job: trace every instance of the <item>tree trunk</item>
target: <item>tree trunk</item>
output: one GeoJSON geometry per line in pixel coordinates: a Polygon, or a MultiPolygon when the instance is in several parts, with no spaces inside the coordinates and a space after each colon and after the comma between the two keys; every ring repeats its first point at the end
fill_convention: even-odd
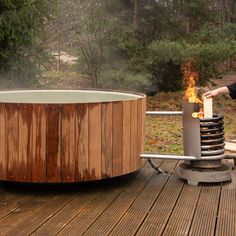
{"type": "Polygon", "coordinates": [[[61,51],[59,47],[58,55],[57,68],[57,73],[60,73],[61,67],[61,51]]]}
{"type": "Polygon", "coordinates": [[[225,23],[226,17],[226,5],[225,0],[220,0],[219,10],[220,18],[220,32],[222,35],[223,28],[225,23]]]}
{"type": "Polygon", "coordinates": [[[135,31],[139,31],[140,21],[140,0],[134,0],[133,3],[134,1],[133,5],[134,3],[133,18],[133,26],[135,31]]]}
{"type": "Polygon", "coordinates": [[[231,3],[231,13],[230,22],[232,23],[236,23],[235,9],[236,1],[236,0],[232,0],[231,3]]]}
{"type": "Polygon", "coordinates": [[[57,69],[57,73],[60,73],[61,69],[61,53],[62,39],[62,33],[61,31],[62,25],[60,22],[59,26],[60,24],[60,27],[59,37],[58,42],[59,40],[58,45],[58,54],[57,69]]]}
{"type": "Polygon", "coordinates": [[[97,72],[94,68],[92,75],[92,87],[97,87],[97,80],[98,74],[97,76],[97,72]]]}
{"type": "Polygon", "coordinates": [[[187,17],[186,24],[186,33],[189,34],[190,32],[190,17],[187,17]]]}

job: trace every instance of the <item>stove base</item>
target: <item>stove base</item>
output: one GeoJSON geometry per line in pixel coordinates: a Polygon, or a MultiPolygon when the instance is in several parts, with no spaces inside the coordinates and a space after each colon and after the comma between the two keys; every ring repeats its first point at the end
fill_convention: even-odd
{"type": "Polygon", "coordinates": [[[206,183],[218,183],[220,182],[231,181],[231,169],[230,167],[223,164],[219,167],[215,168],[197,168],[193,167],[189,164],[185,163],[181,163],[178,167],[178,171],[179,177],[186,180],[189,185],[197,185],[201,182],[206,183]]]}

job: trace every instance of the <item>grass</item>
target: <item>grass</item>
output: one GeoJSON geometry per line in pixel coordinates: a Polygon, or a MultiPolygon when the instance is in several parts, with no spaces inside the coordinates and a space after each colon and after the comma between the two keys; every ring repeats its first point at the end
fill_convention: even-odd
{"type": "MultiPolygon", "coordinates": [[[[145,151],[147,152],[165,154],[167,153],[172,154],[183,154],[183,146],[182,123],[182,116],[147,116],[146,123],[146,128],[145,151]]],[[[235,116],[236,112],[236,101],[228,97],[230,96],[221,96],[214,99],[213,104],[213,109],[214,113],[218,113],[224,115],[225,129],[225,139],[228,140],[236,139],[236,120],[235,116]]],[[[179,92],[177,93],[161,93],[156,96],[150,97],[147,98],[147,110],[172,111],[179,111],[182,109],[181,106],[183,94],[179,92]]]]}

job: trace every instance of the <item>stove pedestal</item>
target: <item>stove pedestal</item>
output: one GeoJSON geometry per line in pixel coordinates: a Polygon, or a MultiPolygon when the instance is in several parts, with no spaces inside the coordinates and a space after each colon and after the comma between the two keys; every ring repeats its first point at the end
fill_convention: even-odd
{"type": "Polygon", "coordinates": [[[179,178],[186,179],[189,185],[197,185],[201,182],[206,183],[216,183],[228,181],[231,181],[231,169],[229,166],[222,164],[220,166],[213,168],[205,168],[195,167],[188,163],[183,163],[179,164],[178,169],[179,178]]]}

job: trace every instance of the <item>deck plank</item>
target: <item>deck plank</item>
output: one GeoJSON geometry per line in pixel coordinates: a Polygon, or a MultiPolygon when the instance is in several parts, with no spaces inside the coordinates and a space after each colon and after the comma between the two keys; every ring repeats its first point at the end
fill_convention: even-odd
{"type": "Polygon", "coordinates": [[[168,236],[177,235],[188,235],[192,220],[199,197],[201,190],[201,186],[190,186],[186,184],[185,184],[174,209],[162,235],[168,236]]]}
{"type": "Polygon", "coordinates": [[[123,188],[124,187],[120,187],[112,189],[108,191],[105,190],[104,192],[99,194],[95,200],[93,201],[78,215],[58,234],[60,235],[82,235],[82,233],[86,231],[86,230],[100,215],[114,200],[119,194],[123,188]]]}
{"type": "MultiPolygon", "coordinates": [[[[82,235],[85,231],[87,232],[88,228],[98,219],[99,219],[104,211],[109,211],[111,215],[116,215],[121,214],[126,207],[132,203],[139,193],[144,187],[152,176],[154,171],[150,170],[150,167],[141,170],[136,178],[127,185],[125,189],[113,189],[107,192],[106,191],[102,194],[79,215],[62,231],[58,235],[82,235]]],[[[107,225],[102,225],[105,227],[107,225]]]]}
{"type": "Polygon", "coordinates": [[[159,196],[149,213],[149,214],[144,221],[140,227],[136,235],[161,235],[161,234],[165,228],[166,225],[178,198],[184,185],[184,183],[177,177],[175,173],[174,173],[168,181],[165,187],[159,196]]]}
{"type": "Polygon", "coordinates": [[[32,200],[33,196],[31,195],[17,194],[19,195],[14,195],[10,198],[9,198],[1,204],[0,205],[0,220],[2,219],[13,212],[17,211],[20,208],[29,201],[32,200]]]}
{"type": "MultiPolygon", "coordinates": [[[[156,200],[166,183],[170,176],[169,174],[154,174],[147,186],[145,188],[140,194],[121,219],[116,226],[109,235],[134,235],[135,233],[138,229],[144,219],[148,214],[152,206],[156,200]]],[[[176,162],[171,161],[173,162],[166,162],[160,167],[165,169],[170,171],[171,170],[175,167],[176,163],[176,162]]],[[[92,232],[92,233],[96,234],[95,233],[99,235],[99,231],[97,232],[92,232]]],[[[111,218],[110,221],[111,221],[115,220],[111,218]]],[[[107,221],[106,219],[106,223],[107,225],[107,221]]],[[[114,217],[117,218],[117,216],[114,217]]]]}
{"type": "Polygon", "coordinates": [[[216,186],[212,185],[214,186],[204,186],[201,193],[195,214],[193,220],[189,234],[190,235],[197,235],[195,236],[204,235],[214,235],[215,225],[216,223],[218,206],[220,198],[220,185],[216,186]]]}
{"type": "MultiPolygon", "coordinates": [[[[44,222],[48,220],[51,216],[55,214],[72,200],[75,196],[76,195],[70,194],[71,195],[65,194],[59,194],[55,196],[53,196],[50,200],[50,196],[46,196],[46,198],[49,197],[49,199],[45,201],[36,201],[36,199],[35,199],[27,204],[22,208],[22,212],[18,213],[18,217],[14,217],[14,222],[10,215],[10,219],[6,221],[4,221],[4,223],[11,222],[11,227],[10,227],[6,230],[7,235],[15,235],[19,236],[21,235],[23,236],[28,235],[32,232],[40,225],[44,222]],[[32,209],[32,204],[36,205],[33,207],[34,211],[29,210],[32,209]]],[[[1,228],[0,231],[1,233],[1,228]]]]}
{"type": "MultiPolygon", "coordinates": [[[[9,230],[14,229],[15,226],[23,221],[27,219],[29,219],[29,215],[31,218],[33,214],[34,215],[40,207],[46,203],[44,202],[50,202],[50,199],[54,196],[52,195],[48,195],[44,196],[39,196],[34,198],[26,204],[21,207],[18,208],[10,214],[5,217],[1,220],[0,221],[0,235],[8,234],[9,232],[9,230]]],[[[18,233],[22,233],[20,231],[16,234],[18,235],[18,233]]],[[[25,228],[27,225],[26,223],[25,228]]]]}
{"type": "Polygon", "coordinates": [[[232,182],[231,184],[227,183],[222,186],[221,197],[219,208],[218,218],[217,223],[215,235],[218,236],[224,235],[231,236],[235,236],[236,234],[236,174],[235,169],[232,173],[232,182]]]}
{"type": "Polygon", "coordinates": [[[47,235],[47,236],[51,235],[55,235],[60,231],[72,220],[81,212],[94,200],[98,193],[93,191],[94,192],[87,192],[83,194],[80,194],[76,197],[63,208],[63,209],[56,213],[56,214],[43,224],[38,226],[38,229],[35,230],[32,235],[47,235]]]}
{"type": "Polygon", "coordinates": [[[3,189],[2,192],[0,190],[0,204],[4,204],[4,202],[9,200],[11,198],[15,196],[15,194],[10,192],[7,192],[7,191],[3,189]]]}
{"type": "Polygon", "coordinates": [[[169,171],[168,175],[157,174],[148,164],[135,174],[93,183],[85,183],[71,187],[71,185],[59,189],[52,187],[42,191],[39,186],[23,185],[14,185],[0,184],[0,235],[64,235],[137,235],[218,235],[234,236],[236,231],[236,170],[231,171],[233,178],[231,183],[219,184],[203,184],[197,187],[188,185],[177,176],[173,168],[175,162],[163,161],[161,165],[162,169],[169,171]],[[37,189],[36,193],[33,189],[37,189]]]}

